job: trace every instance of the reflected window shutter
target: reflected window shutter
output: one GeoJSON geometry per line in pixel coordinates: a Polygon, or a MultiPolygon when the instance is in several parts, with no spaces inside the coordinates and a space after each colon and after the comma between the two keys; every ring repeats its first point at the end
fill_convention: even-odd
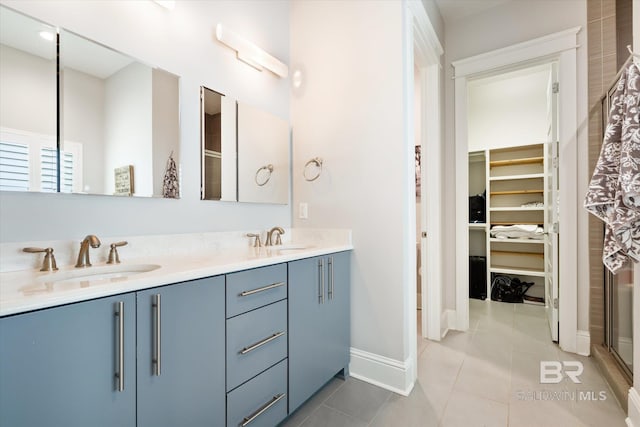
{"type": "Polygon", "coordinates": [[[29,191],[29,150],[27,145],[4,142],[0,142],[0,190],[5,191],[29,191]]]}
{"type": "Polygon", "coordinates": [[[57,192],[57,173],[56,168],[57,162],[56,153],[56,149],[47,147],[43,147],[40,154],[41,174],[41,191],[46,192],[57,192]]]}

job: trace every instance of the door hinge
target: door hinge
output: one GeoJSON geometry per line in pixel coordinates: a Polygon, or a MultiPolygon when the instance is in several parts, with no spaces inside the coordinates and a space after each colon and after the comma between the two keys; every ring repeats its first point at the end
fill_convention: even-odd
{"type": "Polygon", "coordinates": [[[554,309],[558,309],[558,304],[559,306],[558,299],[559,298],[554,298],[553,301],[553,307],[554,309]]]}
{"type": "Polygon", "coordinates": [[[552,167],[554,168],[558,168],[558,157],[553,157],[552,160],[552,167]]]}
{"type": "Polygon", "coordinates": [[[559,82],[554,82],[552,85],[552,93],[559,93],[559,82]]]}
{"type": "Polygon", "coordinates": [[[554,233],[559,233],[559,224],[558,222],[554,222],[551,226],[551,232],[554,233]]]}

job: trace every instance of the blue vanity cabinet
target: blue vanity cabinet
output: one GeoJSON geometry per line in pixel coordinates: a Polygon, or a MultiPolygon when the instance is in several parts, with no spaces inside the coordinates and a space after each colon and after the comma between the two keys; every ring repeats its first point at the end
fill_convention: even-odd
{"type": "Polygon", "coordinates": [[[350,337],[350,251],[289,262],[289,414],[294,411],[334,376],[343,370],[348,375],[350,337]]]}
{"type": "Polygon", "coordinates": [[[226,348],[227,426],[232,427],[249,425],[253,427],[271,427],[276,425],[287,416],[287,281],[287,264],[283,263],[227,274],[226,279],[226,348]]]}
{"type": "Polygon", "coordinates": [[[67,427],[106,426],[136,426],[136,341],[135,330],[136,312],[135,293],[115,296],[0,318],[0,426],[63,426],[67,427]]]}
{"type": "Polygon", "coordinates": [[[137,292],[137,427],[187,426],[225,426],[225,280],[222,276],[196,280],[137,292]]]}

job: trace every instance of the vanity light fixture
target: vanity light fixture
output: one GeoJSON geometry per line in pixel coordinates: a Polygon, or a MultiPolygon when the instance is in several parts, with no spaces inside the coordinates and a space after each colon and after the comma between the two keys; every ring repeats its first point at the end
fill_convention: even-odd
{"type": "Polygon", "coordinates": [[[236,51],[238,59],[261,71],[265,68],[272,72],[278,76],[284,78],[288,76],[288,68],[289,67],[254,44],[239,36],[235,33],[225,28],[222,24],[218,23],[216,27],[216,39],[236,51]]]}
{"type": "Polygon", "coordinates": [[[169,10],[173,10],[175,7],[175,0],[153,0],[156,4],[160,5],[160,6],[169,10]]]}
{"type": "Polygon", "coordinates": [[[52,41],[55,39],[55,35],[52,32],[43,30],[38,33],[41,38],[47,41],[52,41]]]}

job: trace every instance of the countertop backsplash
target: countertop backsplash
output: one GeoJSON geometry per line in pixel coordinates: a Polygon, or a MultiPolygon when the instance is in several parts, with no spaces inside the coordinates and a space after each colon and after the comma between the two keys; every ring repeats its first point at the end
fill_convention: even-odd
{"type": "MultiPolygon", "coordinates": [[[[111,243],[127,240],[128,245],[118,248],[120,259],[124,262],[139,258],[174,256],[181,256],[210,254],[214,257],[218,251],[252,246],[253,238],[246,237],[246,233],[260,233],[263,244],[266,240],[267,230],[247,230],[243,231],[217,232],[136,236],[97,236],[101,242],[101,247],[89,250],[92,264],[104,264],[107,260],[111,243]]],[[[26,247],[53,248],[58,267],[76,264],[81,240],[70,240],[14,242],[0,244],[0,273],[33,269],[40,270],[45,254],[26,253],[21,250],[26,247]]],[[[341,244],[351,244],[351,231],[344,229],[293,229],[287,228],[282,236],[283,245],[294,242],[314,245],[341,244]]]]}

